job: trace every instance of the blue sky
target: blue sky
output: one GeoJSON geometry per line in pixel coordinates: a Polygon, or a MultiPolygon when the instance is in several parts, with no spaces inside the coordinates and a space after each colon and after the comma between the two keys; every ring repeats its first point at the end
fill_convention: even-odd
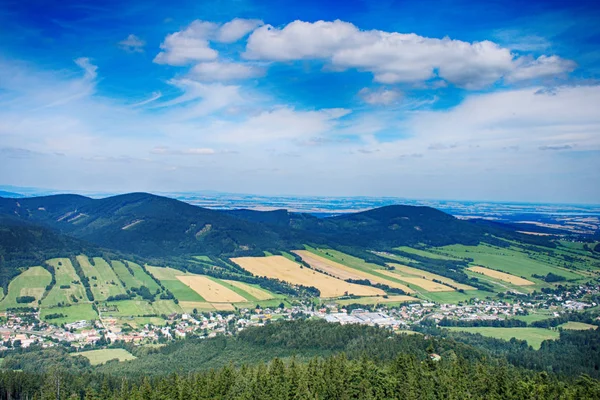
{"type": "Polygon", "coordinates": [[[582,1],[338,1],[268,2],[239,0],[202,2],[116,1],[0,1],[0,184],[75,190],[106,191],[179,191],[212,190],[266,194],[355,195],[559,202],[600,202],[600,107],[600,4],[582,1]]]}

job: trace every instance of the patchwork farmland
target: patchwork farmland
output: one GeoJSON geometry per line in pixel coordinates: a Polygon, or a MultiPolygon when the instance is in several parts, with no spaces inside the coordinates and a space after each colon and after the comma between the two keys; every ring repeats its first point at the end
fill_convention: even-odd
{"type": "Polygon", "coordinates": [[[42,306],[49,307],[55,306],[59,304],[66,305],[89,301],[85,292],[85,289],[80,281],[80,278],[77,274],[69,258],[59,258],[46,261],[54,268],[54,273],[56,282],[50,291],[42,301],[42,306]]]}
{"type": "Polygon", "coordinates": [[[436,274],[430,272],[407,266],[399,264],[392,263],[387,264],[394,267],[393,271],[405,275],[410,275],[423,278],[431,281],[435,280],[447,285],[455,288],[459,290],[477,290],[474,287],[464,284],[455,281],[449,278],[436,274]]]}
{"type": "Polygon", "coordinates": [[[496,279],[518,286],[523,286],[534,285],[535,283],[520,277],[509,274],[491,269],[483,267],[477,266],[467,268],[468,270],[496,279]]]}
{"type": "Polygon", "coordinates": [[[78,255],[77,259],[84,273],[89,280],[90,286],[95,299],[99,301],[103,301],[110,297],[125,294],[125,290],[115,272],[107,262],[102,257],[94,257],[90,260],[86,255],[78,255]]]}
{"type": "Polygon", "coordinates": [[[304,267],[297,263],[282,256],[269,256],[265,257],[245,257],[233,258],[231,260],[256,276],[264,276],[281,280],[294,285],[314,286],[321,291],[321,297],[328,298],[334,298],[350,294],[358,296],[373,296],[386,294],[383,290],[366,286],[349,283],[337,278],[304,267]]]}
{"type": "Polygon", "coordinates": [[[314,268],[325,272],[341,279],[364,279],[368,280],[373,284],[382,284],[394,288],[399,289],[409,294],[416,292],[394,278],[390,279],[380,274],[383,270],[370,269],[372,270],[354,268],[306,250],[298,250],[293,252],[301,257],[306,262],[314,268]]]}

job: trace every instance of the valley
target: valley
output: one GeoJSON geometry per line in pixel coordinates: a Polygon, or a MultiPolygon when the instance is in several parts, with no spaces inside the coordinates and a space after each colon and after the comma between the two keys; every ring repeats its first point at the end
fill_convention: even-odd
{"type": "Polygon", "coordinates": [[[592,317],[600,305],[600,254],[570,238],[525,235],[505,228],[483,226],[470,221],[462,221],[432,209],[397,206],[323,219],[281,211],[225,211],[206,210],[170,199],[144,194],[134,194],[99,200],[68,196],[0,201],[0,216],[5,232],[20,236],[17,247],[5,235],[0,308],[0,332],[4,339],[0,351],[7,355],[19,348],[55,347],[60,343],[98,366],[112,359],[134,360],[138,351],[114,348],[123,344],[139,349],[190,339],[238,335],[246,329],[268,326],[279,321],[322,320],[333,324],[378,326],[394,332],[421,332],[435,328],[452,335],[477,334],[502,340],[519,339],[538,350],[544,340],[558,340],[561,331],[593,329],[599,325],[592,317]]]}

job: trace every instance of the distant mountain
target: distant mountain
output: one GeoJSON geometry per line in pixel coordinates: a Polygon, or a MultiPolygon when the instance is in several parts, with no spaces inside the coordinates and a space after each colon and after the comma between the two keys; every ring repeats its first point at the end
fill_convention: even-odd
{"type": "Polygon", "coordinates": [[[18,193],[0,190],[0,197],[11,198],[21,198],[26,197],[23,195],[18,193]]]}
{"type": "Polygon", "coordinates": [[[394,205],[351,214],[325,218],[279,210],[272,211],[232,210],[224,211],[207,209],[169,198],[145,193],[132,193],[100,199],[94,199],[77,195],[61,195],[16,199],[0,198],[0,214],[46,226],[60,232],[95,244],[102,247],[145,256],[169,256],[199,254],[230,256],[260,254],[264,251],[288,250],[305,244],[355,246],[364,249],[388,249],[395,246],[421,244],[438,246],[456,243],[476,244],[484,240],[493,240],[492,235],[514,237],[515,231],[458,219],[441,211],[428,207],[394,205]]]}
{"type": "Polygon", "coordinates": [[[109,248],[137,254],[158,256],[182,254],[235,254],[239,252],[249,252],[261,248],[280,248],[280,239],[276,233],[260,224],[244,221],[221,212],[194,206],[174,199],[143,193],[133,193],[100,199],[93,199],[76,195],[61,195],[20,199],[0,199],[0,212],[47,225],[64,233],[109,248]]]}

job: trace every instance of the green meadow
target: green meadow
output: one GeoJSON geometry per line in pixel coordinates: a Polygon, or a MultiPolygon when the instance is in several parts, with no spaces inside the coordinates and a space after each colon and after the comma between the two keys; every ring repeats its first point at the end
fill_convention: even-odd
{"type": "Polygon", "coordinates": [[[38,307],[38,300],[42,299],[46,287],[51,283],[51,274],[44,268],[37,266],[29,268],[20,274],[11,281],[8,287],[8,292],[4,298],[0,302],[0,310],[6,310],[7,308],[26,307],[38,307]],[[30,303],[17,303],[17,297],[31,296],[36,299],[30,303]]]}
{"type": "Polygon", "coordinates": [[[524,328],[507,328],[485,327],[449,327],[450,330],[462,331],[472,333],[504,340],[508,340],[514,338],[527,341],[527,343],[535,349],[539,349],[543,340],[554,340],[559,338],[559,331],[541,328],[526,327],[524,328]]]}

